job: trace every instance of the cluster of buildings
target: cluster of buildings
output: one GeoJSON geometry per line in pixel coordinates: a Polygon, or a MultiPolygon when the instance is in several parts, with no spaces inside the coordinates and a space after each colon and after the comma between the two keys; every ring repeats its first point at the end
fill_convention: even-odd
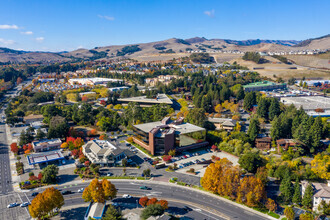
{"type": "Polygon", "coordinates": [[[91,86],[98,85],[105,85],[109,82],[123,82],[123,80],[117,79],[103,78],[96,77],[92,78],[79,78],[69,79],[68,82],[69,84],[74,85],[74,84],[83,85],[91,86]]]}
{"type": "Polygon", "coordinates": [[[176,79],[183,78],[182,76],[174,75],[159,75],[158,77],[152,78],[147,78],[145,79],[145,83],[150,86],[155,86],[159,83],[161,83],[165,85],[168,85],[172,80],[176,79]]]}

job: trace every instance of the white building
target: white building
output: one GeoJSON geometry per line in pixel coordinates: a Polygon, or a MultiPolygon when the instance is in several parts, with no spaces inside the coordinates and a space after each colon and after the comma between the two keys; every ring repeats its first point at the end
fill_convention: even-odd
{"type": "Polygon", "coordinates": [[[68,83],[72,85],[76,84],[87,85],[94,85],[107,84],[109,82],[122,82],[123,80],[116,79],[104,78],[94,77],[96,78],[78,78],[70,79],[69,78],[68,83]]]}
{"type": "Polygon", "coordinates": [[[88,158],[91,163],[97,164],[103,166],[112,166],[116,163],[121,162],[121,160],[125,158],[126,156],[123,150],[113,145],[108,141],[104,140],[91,140],[81,147],[83,147],[83,154],[88,158]]]}
{"type": "MultiPolygon", "coordinates": [[[[313,211],[317,211],[320,204],[323,199],[327,204],[330,202],[330,181],[329,179],[327,184],[321,183],[312,183],[312,186],[314,190],[313,201],[313,211]]],[[[304,195],[306,189],[309,183],[306,181],[302,181],[302,195],[304,195]]]]}

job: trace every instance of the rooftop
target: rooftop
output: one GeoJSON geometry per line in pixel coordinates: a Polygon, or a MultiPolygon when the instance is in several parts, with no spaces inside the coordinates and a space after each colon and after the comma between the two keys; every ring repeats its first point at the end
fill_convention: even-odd
{"type": "Polygon", "coordinates": [[[42,139],[38,141],[34,141],[32,142],[34,146],[38,146],[47,144],[50,145],[56,144],[60,144],[63,142],[58,138],[56,139],[42,139]]]}
{"type": "Polygon", "coordinates": [[[314,110],[319,108],[322,109],[326,110],[330,110],[330,98],[321,96],[301,96],[299,97],[283,97],[281,98],[281,102],[288,105],[292,104],[297,108],[299,109],[301,107],[306,111],[314,110]]]}
{"type": "MultiPolygon", "coordinates": [[[[133,126],[141,130],[146,133],[147,133],[158,127],[161,129],[164,129],[164,131],[169,132],[175,131],[176,133],[181,134],[185,134],[193,132],[202,131],[206,130],[205,129],[189,123],[184,123],[176,125],[174,124],[169,124],[165,125],[160,121],[155,121],[157,122],[152,122],[143,124],[135,125],[133,126]]],[[[163,131],[162,134],[163,135],[164,135],[163,131]]]]}
{"type": "Polygon", "coordinates": [[[118,101],[127,102],[134,102],[145,103],[162,104],[160,103],[169,104],[173,104],[173,103],[170,98],[168,98],[166,94],[158,94],[156,98],[148,98],[145,96],[134,97],[126,98],[122,98],[118,99],[118,101]]]}
{"type": "Polygon", "coordinates": [[[92,203],[94,204],[90,205],[90,210],[89,208],[88,216],[86,217],[97,218],[102,218],[103,214],[105,210],[106,204],[104,203],[92,203]]]}
{"type": "Polygon", "coordinates": [[[263,81],[259,82],[256,82],[248,84],[243,86],[245,88],[260,87],[264,86],[268,86],[281,85],[285,85],[285,83],[279,84],[273,82],[267,81],[263,81]]]}
{"type": "Polygon", "coordinates": [[[42,163],[57,160],[64,159],[64,157],[60,150],[55,150],[57,151],[51,151],[39,153],[32,154],[27,156],[28,162],[30,165],[42,163]]]}

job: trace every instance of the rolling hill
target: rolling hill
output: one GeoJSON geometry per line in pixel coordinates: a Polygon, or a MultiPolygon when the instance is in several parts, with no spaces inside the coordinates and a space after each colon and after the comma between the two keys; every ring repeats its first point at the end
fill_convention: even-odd
{"type": "MultiPolygon", "coordinates": [[[[37,52],[19,51],[6,48],[0,48],[0,62],[23,63],[42,63],[65,62],[77,59],[93,60],[129,58],[142,61],[163,60],[168,60],[174,58],[187,56],[189,50],[198,51],[233,51],[237,50],[245,52],[246,51],[272,52],[277,51],[284,51],[313,49],[330,50],[330,34],[322,37],[302,41],[288,40],[262,40],[258,39],[241,41],[225,39],[207,39],[203,37],[197,37],[186,39],[173,38],[161,41],[146,43],[141,43],[126,45],[117,45],[101,47],[96,47],[93,49],[79,49],[74,51],[57,53],[43,52],[37,52]]],[[[222,53],[214,53],[218,56],[222,56],[222,53]]]]}

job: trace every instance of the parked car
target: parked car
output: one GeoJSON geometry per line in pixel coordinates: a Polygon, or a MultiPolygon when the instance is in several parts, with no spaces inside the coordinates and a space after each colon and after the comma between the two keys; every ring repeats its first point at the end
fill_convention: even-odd
{"type": "Polygon", "coordinates": [[[14,203],[9,203],[11,204],[7,205],[7,208],[12,208],[18,206],[20,204],[14,203]]]}
{"type": "Polygon", "coordinates": [[[31,204],[29,202],[25,202],[21,204],[20,207],[26,207],[31,204]]]}
{"type": "Polygon", "coordinates": [[[132,198],[132,196],[128,194],[125,194],[121,197],[124,198],[132,198]]]}
{"type": "Polygon", "coordinates": [[[38,195],[40,193],[36,192],[34,192],[30,195],[34,197],[38,195]]]}
{"type": "Polygon", "coordinates": [[[71,191],[67,190],[68,191],[63,191],[62,194],[63,195],[73,194],[72,193],[71,191]]]}
{"type": "Polygon", "coordinates": [[[77,189],[79,190],[76,192],[81,193],[84,191],[84,188],[79,188],[81,189],[77,189]]]}
{"type": "Polygon", "coordinates": [[[110,176],[114,175],[110,172],[106,174],[108,175],[106,176],[110,176]]]}

